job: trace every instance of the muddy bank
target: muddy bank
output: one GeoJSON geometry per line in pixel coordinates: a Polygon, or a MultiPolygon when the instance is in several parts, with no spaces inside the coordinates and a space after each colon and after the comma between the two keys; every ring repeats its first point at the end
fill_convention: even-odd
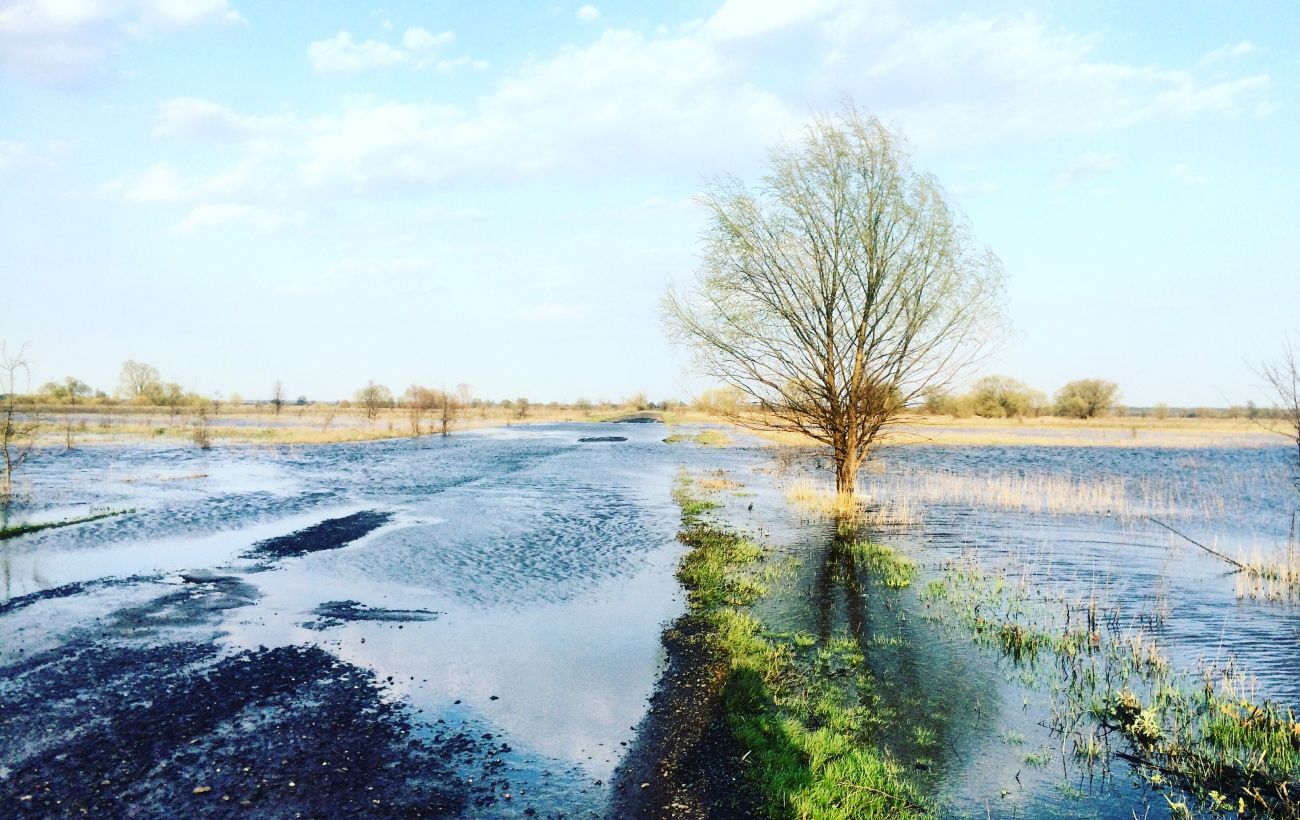
{"type": "Polygon", "coordinates": [[[19,649],[0,677],[0,815],[65,816],[211,816],[256,811],[282,816],[458,816],[469,807],[491,805],[509,786],[494,774],[499,747],[464,729],[435,724],[437,731],[417,728],[408,709],[384,694],[384,683],[371,671],[345,662],[315,645],[223,652],[213,630],[225,613],[255,604],[258,590],[239,576],[195,571],[173,590],[136,604],[122,606],[71,632],[59,646],[26,655],[19,649]],[[461,775],[467,770],[477,772],[471,783],[461,775]]]}
{"type": "Polygon", "coordinates": [[[636,739],[616,772],[609,815],[613,818],[750,818],[765,815],[760,795],[746,783],[744,752],[727,724],[722,701],[723,689],[729,673],[724,657],[710,645],[710,627],[697,616],[687,614],[676,620],[662,636],[667,658],[647,714],[637,729],[636,739]]]}
{"type": "Polygon", "coordinates": [[[314,647],[283,647],[216,659],[212,645],[186,643],[147,648],[84,647],[33,660],[19,669],[3,669],[5,758],[18,761],[0,782],[0,803],[6,813],[111,816],[127,813],[162,816],[227,815],[255,808],[281,815],[457,816],[475,796],[454,779],[446,762],[450,757],[482,754],[475,741],[462,733],[433,742],[415,738],[408,718],[395,706],[382,700],[373,676],[314,647]],[[87,702],[94,703],[93,721],[50,725],[50,703],[87,702]]]}

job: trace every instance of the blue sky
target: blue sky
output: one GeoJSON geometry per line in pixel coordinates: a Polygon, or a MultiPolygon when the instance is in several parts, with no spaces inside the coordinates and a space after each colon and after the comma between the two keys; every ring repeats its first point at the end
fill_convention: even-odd
{"type": "Polygon", "coordinates": [[[1292,1],[1216,4],[1048,1],[1040,4],[905,2],[447,3],[424,2],[293,4],[231,0],[0,0],[0,340],[27,345],[35,383],[72,375],[111,391],[123,359],[145,360],[193,390],[260,397],[278,377],[291,395],[342,398],[370,378],[391,385],[472,383],[482,396],[552,399],[684,396],[702,387],[661,333],[656,305],[667,283],[691,279],[702,215],[691,199],[714,173],[756,178],[767,146],[846,97],[907,133],[919,168],[933,172],[1007,267],[1012,335],[983,372],[1007,373],[1049,392],[1075,377],[1112,378],[1129,404],[1220,405],[1263,397],[1251,365],[1276,354],[1286,333],[1300,333],[1300,12],[1292,1]]]}

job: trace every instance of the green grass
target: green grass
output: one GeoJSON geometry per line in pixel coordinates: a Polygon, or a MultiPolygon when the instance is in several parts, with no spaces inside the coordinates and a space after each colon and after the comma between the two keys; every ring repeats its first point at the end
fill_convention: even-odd
{"type": "Polygon", "coordinates": [[[749,607],[766,593],[753,567],[764,560],[762,547],[703,516],[713,503],[693,497],[689,480],[681,475],[673,494],[682,510],[683,527],[679,537],[691,549],[683,558],[677,575],[688,592],[692,617],[702,620],[726,672],[721,690],[727,720],[750,765],[747,773],[764,798],[770,816],[781,818],[890,818],[927,816],[927,809],[900,769],[873,741],[880,726],[877,697],[856,641],[844,635],[822,643],[808,633],[782,634],[768,631],[749,607]]]}
{"type": "Polygon", "coordinates": [[[704,446],[720,447],[729,445],[731,441],[730,437],[718,430],[708,429],[693,435],[685,434],[672,434],[663,439],[664,443],[674,444],[678,443],[691,442],[704,446]]]}
{"type": "Polygon", "coordinates": [[[865,566],[889,588],[898,589],[909,587],[916,577],[917,569],[915,562],[911,559],[898,553],[888,546],[866,541],[857,541],[850,546],[850,550],[857,561],[865,566]]]}
{"type": "Polygon", "coordinates": [[[108,511],[78,518],[49,522],[17,525],[0,529],[0,541],[43,530],[76,525],[134,512],[134,508],[129,509],[108,511]]]}
{"type": "Polygon", "coordinates": [[[971,567],[955,566],[927,585],[920,596],[932,615],[966,627],[977,642],[997,647],[1021,669],[1036,671],[1054,694],[1053,715],[1074,734],[1075,756],[1091,763],[1106,753],[1095,731],[1114,732],[1127,741],[1116,753],[1156,788],[1173,788],[1217,812],[1227,806],[1241,815],[1300,818],[1300,721],[1291,709],[1252,698],[1250,684],[1231,668],[1202,670],[1201,676],[1175,671],[1150,639],[1118,632],[1103,636],[1093,616],[1066,618],[1043,598],[1031,600],[1024,589],[998,576],[971,567]]]}

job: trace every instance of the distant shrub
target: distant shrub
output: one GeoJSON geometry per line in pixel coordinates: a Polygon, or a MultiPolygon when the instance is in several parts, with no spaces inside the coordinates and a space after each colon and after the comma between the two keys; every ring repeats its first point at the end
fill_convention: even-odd
{"type": "Polygon", "coordinates": [[[1115,383],[1098,379],[1083,379],[1066,384],[1057,392],[1055,408],[1058,416],[1085,419],[1106,414],[1114,406],[1119,395],[1118,387],[1115,383]]]}
{"type": "Polygon", "coordinates": [[[968,396],[971,410],[975,415],[987,418],[1012,418],[1030,415],[1039,403],[1036,399],[1035,392],[1022,382],[1006,376],[993,375],[984,377],[975,382],[968,396]]]}

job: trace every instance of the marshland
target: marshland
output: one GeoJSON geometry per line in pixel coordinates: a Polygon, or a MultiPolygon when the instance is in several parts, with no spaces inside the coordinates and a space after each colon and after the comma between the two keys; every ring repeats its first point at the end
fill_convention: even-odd
{"type": "Polygon", "coordinates": [[[24,810],[61,814],[67,806],[112,813],[129,804],[208,812],[220,801],[246,810],[318,812],[363,793],[386,813],[585,816],[688,815],[902,816],[1132,816],[1214,812],[1289,817],[1288,781],[1296,769],[1300,598],[1294,455],[1281,436],[1186,419],[1176,435],[1203,437],[1199,445],[1073,443],[1096,426],[1027,419],[1005,430],[1030,444],[918,441],[911,430],[962,430],[968,419],[915,418],[864,463],[853,498],[835,494],[820,447],[766,438],[709,416],[705,407],[639,411],[634,403],[605,409],[608,421],[522,420],[368,440],[389,430],[384,417],[354,419],[359,441],[295,442],[291,418],[231,418],[257,434],[202,448],[185,436],[119,427],[68,445],[53,433],[32,450],[9,503],[1,552],[5,791],[24,810]],[[700,710],[701,736],[681,738],[669,731],[679,709],[700,710]],[[1036,438],[1065,428],[1068,443],[1044,445],[1036,438]]]}
{"type": "Polygon", "coordinates": [[[390,817],[873,820],[900,818],[1300,818],[1300,339],[1294,143],[1300,128],[1297,15],[1285,0],[1212,8],[1170,4],[998,4],[760,1],[326,4],[311,10],[249,0],[0,0],[0,803],[0,817],[390,817]]]}

